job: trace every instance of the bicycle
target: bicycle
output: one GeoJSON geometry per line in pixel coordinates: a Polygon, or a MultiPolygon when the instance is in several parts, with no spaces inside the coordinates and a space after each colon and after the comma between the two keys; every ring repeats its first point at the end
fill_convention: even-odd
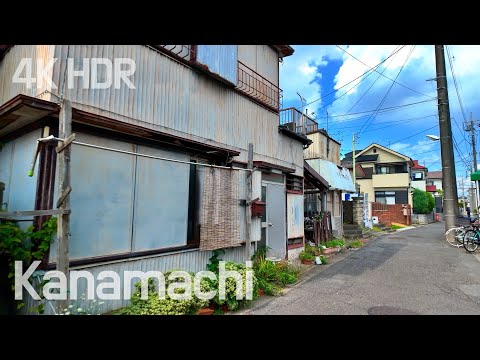
{"type": "Polygon", "coordinates": [[[471,253],[475,252],[480,244],[480,223],[474,223],[476,224],[472,224],[473,229],[470,229],[465,232],[463,245],[466,251],[471,253]]]}
{"type": "MultiPolygon", "coordinates": [[[[459,248],[463,246],[464,246],[464,241],[466,232],[470,230],[472,230],[474,221],[470,220],[467,224],[460,225],[450,229],[445,233],[445,238],[448,243],[452,246],[459,248]]],[[[463,218],[459,218],[458,220],[457,218],[457,224],[461,220],[463,220],[463,218]]]]}

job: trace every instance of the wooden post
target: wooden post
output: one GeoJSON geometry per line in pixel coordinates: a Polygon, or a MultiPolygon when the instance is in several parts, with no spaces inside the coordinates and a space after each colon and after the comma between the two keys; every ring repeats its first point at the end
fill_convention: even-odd
{"type": "Polygon", "coordinates": [[[248,148],[248,162],[247,167],[250,171],[247,172],[247,179],[246,183],[247,187],[246,200],[247,205],[246,208],[246,242],[245,244],[246,248],[245,252],[246,256],[246,261],[250,261],[251,257],[251,250],[252,228],[251,224],[252,220],[251,206],[252,196],[252,189],[253,167],[253,143],[249,143],[248,148]]]}
{"type": "MultiPolygon", "coordinates": [[[[67,290],[69,287],[69,247],[70,225],[70,214],[66,213],[58,216],[57,241],[58,241],[57,256],[57,263],[56,270],[64,273],[67,278],[67,290]]],[[[67,146],[61,151],[57,153],[59,185],[59,198],[57,204],[58,209],[63,210],[70,210],[70,198],[69,194],[71,190],[70,185],[70,160],[71,146],[67,146]]],[[[72,127],[72,110],[70,101],[63,99],[59,116],[59,138],[66,139],[71,135],[72,127]]],[[[68,300],[61,300],[57,302],[57,312],[61,311],[67,306],[68,300]]],[[[59,142],[57,148],[62,148],[63,144],[59,142]]]]}

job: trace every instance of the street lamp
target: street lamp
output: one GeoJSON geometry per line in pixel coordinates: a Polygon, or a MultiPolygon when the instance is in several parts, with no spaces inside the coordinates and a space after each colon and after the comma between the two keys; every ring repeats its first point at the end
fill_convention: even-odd
{"type": "Polygon", "coordinates": [[[427,138],[432,141],[439,141],[440,139],[440,137],[435,135],[426,135],[427,138]]]}

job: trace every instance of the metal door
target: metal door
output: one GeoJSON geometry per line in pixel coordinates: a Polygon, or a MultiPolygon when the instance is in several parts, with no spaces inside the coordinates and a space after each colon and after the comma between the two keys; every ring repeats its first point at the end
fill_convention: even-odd
{"type": "Polygon", "coordinates": [[[283,259],[286,257],[286,196],[285,185],[269,183],[266,183],[266,227],[266,233],[267,237],[268,255],[283,259]]]}

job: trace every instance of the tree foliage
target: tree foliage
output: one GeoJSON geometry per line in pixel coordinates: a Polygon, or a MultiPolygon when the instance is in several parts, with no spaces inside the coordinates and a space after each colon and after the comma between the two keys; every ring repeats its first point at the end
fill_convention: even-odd
{"type": "Polygon", "coordinates": [[[428,214],[432,212],[435,206],[435,200],[432,194],[426,192],[419,189],[414,189],[413,198],[413,207],[414,213],[421,214],[428,214]]]}

